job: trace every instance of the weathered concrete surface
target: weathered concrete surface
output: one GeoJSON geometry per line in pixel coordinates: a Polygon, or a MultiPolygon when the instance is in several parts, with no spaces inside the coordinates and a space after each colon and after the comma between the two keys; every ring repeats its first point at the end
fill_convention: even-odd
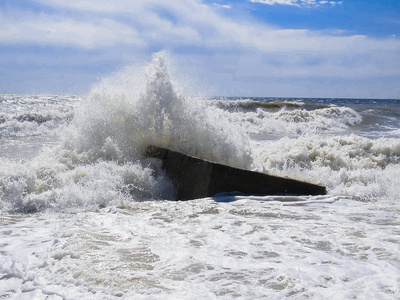
{"type": "Polygon", "coordinates": [[[284,195],[288,194],[303,195],[321,195],[326,194],[326,189],[322,186],[300,181],[231,167],[215,163],[179,153],[166,149],[151,146],[147,149],[146,156],[151,157],[158,158],[163,160],[163,168],[166,172],[167,176],[172,180],[177,194],[177,200],[187,200],[208,197],[212,196],[218,193],[235,191],[251,195],[284,195]]]}

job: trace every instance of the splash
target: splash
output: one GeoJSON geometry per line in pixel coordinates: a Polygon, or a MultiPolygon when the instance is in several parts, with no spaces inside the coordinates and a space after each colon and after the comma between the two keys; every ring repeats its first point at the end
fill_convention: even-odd
{"type": "MultiPolygon", "coordinates": [[[[152,62],[141,70],[133,67],[127,68],[118,74],[96,86],[78,114],[75,123],[78,134],[70,145],[80,151],[92,151],[94,157],[110,158],[121,161],[142,160],[144,151],[148,146],[153,145],[183,152],[187,154],[241,168],[251,168],[251,157],[248,136],[238,125],[233,125],[222,113],[208,108],[206,104],[184,96],[179,93],[178,88],[171,79],[168,73],[165,52],[154,54],[152,62]]],[[[67,138],[69,144],[71,139],[67,138]]]]}
{"type": "Polygon", "coordinates": [[[362,121],[362,116],[351,108],[345,107],[315,105],[298,101],[288,102],[259,102],[250,99],[246,100],[239,100],[215,101],[213,104],[217,107],[225,110],[227,117],[234,123],[240,123],[248,134],[262,134],[288,136],[295,136],[307,134],[337,134],[345,131],[354,126],[359,125],[362,121]]]}

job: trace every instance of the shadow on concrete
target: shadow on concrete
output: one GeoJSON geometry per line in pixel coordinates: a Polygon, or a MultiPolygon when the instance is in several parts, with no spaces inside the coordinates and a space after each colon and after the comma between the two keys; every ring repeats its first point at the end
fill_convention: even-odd
{"type": "Polygon", "coordinates": [[[220,198],[221,193],[227,193],[232,195],[232,191],[244,195],[252,195],[256,196],[267,195],[326,195],[326,188],[322,186],[306,182],[283,177],[274,176],[267,174],[231,167],[190,156],[177,152],[162,148],[152,146],[147,149],[146,154],[147,157],[157,158],[162,160],[163,168],[168,176],[173,182],[176,193],[176,200],[189,200],[209,197],[220,198]]]}

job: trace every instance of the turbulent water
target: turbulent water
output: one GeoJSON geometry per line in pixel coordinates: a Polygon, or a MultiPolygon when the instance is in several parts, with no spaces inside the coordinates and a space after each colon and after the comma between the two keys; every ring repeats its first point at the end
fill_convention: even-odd
{"type": "Polygon", "coordinates": [[[105,79],[84,96],[1,94],[0,99],[0,299],[198,299],[257,299],[305,298],[324,299],[391,299],[400,298],[400,100],[344,99],[212,98],[186,98],[169,75],[163,54],[158,54],[143,68],[129,67],[105,79]],[[233,194],[184,202],[176,201],[173,187],[157,159],[146,159],[143,154],[148,145],[157,145],[236,167],[305,180],[327,186],[327,196],[238,196],[233,194]]]}

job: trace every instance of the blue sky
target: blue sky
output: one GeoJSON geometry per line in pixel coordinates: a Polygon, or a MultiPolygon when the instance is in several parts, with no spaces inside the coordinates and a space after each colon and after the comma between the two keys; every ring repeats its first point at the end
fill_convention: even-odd
{"type": "Polygon", "coordinates": [[[352,0],[334,1],[312,0],[167,0],[2,0],[0,4],[0,93],[87,93],[91,86],[102,78],[126,66],[148,62],[155,51],[168,50],[173,75],[181,82],[187,93],[199,93],[208,95],[229,96],[323,97],[400,98],[400,0],[352,0]]]}

